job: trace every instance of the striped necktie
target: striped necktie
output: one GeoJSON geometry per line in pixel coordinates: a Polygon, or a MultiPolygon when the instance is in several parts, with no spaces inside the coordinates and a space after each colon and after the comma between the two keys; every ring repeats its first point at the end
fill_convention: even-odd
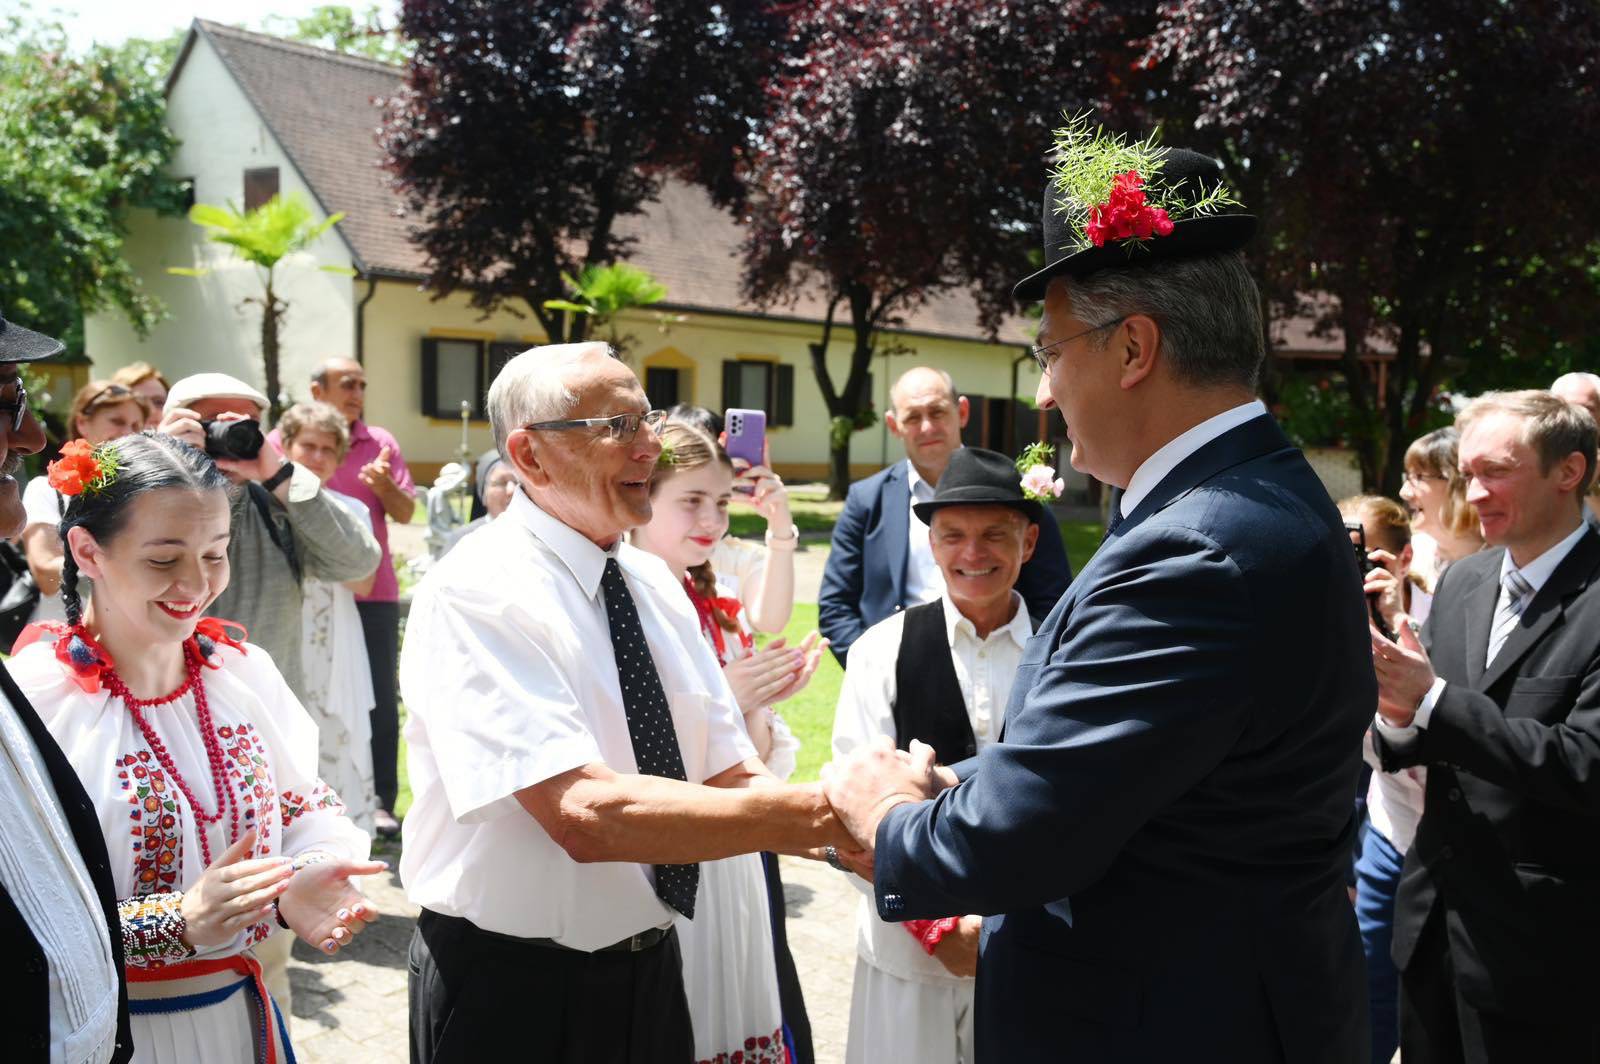
{"type": "MultiPolygon", "coordinates": [[[[601,583],[629,732],[639,773],[681,780],[687,777],[666,695],[643,632],[637,608],[615,558],[607,558],[601,583]]],[[[687,918],[693,919],[698,881],[698,864],[656,864],[655,869],[655,892],[661,900],[687,918]]]]}
{"type": "Polygon", "coordinates": [[[1494,661],[1507,639],[1518,623],[1522,614],[1533,594],[1534,590],[1524,576],[1516,569],[1506,571],[1502,579],[1502,589],[1491,630],[1486,659],[1486,666],[1494,661]]]}

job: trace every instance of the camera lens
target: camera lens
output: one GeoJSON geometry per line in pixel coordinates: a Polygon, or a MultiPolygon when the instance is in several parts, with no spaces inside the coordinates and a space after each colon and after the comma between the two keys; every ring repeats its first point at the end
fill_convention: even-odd
{"type": "Polygon", "coordinates": [[[206,436],[205,452],[214,459],[229,459],[250,460],[257,457],[265,441],[257,420],[213,421],[201,422],[206,436]]]}

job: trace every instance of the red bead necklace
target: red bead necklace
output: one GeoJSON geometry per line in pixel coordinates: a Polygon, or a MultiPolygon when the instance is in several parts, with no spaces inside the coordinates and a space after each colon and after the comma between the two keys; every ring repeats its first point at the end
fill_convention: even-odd
{"type": "Polygon", "coordinates": [[[106,670],[103,674],[106,690],[123,701],[148,746],[169,778],[186,799],[197,821],[197,834],[205,867],[211,866],[212,858],[206,829],[221,820],[225,806],[230,814],[228,836],[229,844],[238,839],[240,813],[227,779],[224,758],[209,709],[202,677],[202,660],[190,640],[184,646],[186,678],[178,688],[165,696],[153,699],[139,699],[132,694],[114,670],[106,670]],[[218,803],[215,814],[206,813],[175,765],[163,742],[143,714],[142,709],[171,703],[192,690],[194,694],[197,720],[207,753],[218,803]]]}

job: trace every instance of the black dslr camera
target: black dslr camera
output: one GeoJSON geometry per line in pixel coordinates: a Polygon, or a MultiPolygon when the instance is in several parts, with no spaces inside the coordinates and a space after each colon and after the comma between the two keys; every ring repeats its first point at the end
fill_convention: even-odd
{"type": "MultiPolygon", "coordinates": [[[[1357,569],[1364,582],[1366,575],[1382,566],[1368,558],[1368,547],[1366,541],[1364,526],[1360,521],[1347,520],[1343,524],[1351,539],[1357,563],[1357,569]]],[[[1393,640],[1397,637],[1384,620],[1378,608],[1378,594],[1367,594],[1367,598],[1370,618],[1374,626],[1389,639],[1393,640]]]]}
{"type": "Polygon", "coordinates": [[[205,452],[214,459],[254,460],[259,454],[265,440],[258,420],[209,420],[200,422],[205,435],[205,452]]]}

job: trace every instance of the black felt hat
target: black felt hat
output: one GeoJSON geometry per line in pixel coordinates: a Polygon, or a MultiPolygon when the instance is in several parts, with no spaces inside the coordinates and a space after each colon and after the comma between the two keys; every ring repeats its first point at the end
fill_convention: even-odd
{"type": "MultiPolygon", "coordinates": [[[[1084,234],[1074,227],[1069,214],[1060,208],[1062,193],[1054,179],[1047,183],[1043,198],[1044,268],[1020,280],[1013,288],[1014,298],[1023,303],[1043,300],[1050,279],[1060,275],[1081,277],[1107,267],[1135,267],[1159,260],[1229,252],[1244,247],[1256,230],[1256,218],[1235,208],[1195,217],[1174,219],[1171,234],[1143,239],[1108,240],[1100,247],[1087,242],[1084,234]]],[[[1159,178],[1164,189],[1195,195],[1200,188],[1213,189],[1224,179],[1220,162],[1193,150],[1167,149],[1159,178]]]]}
{"type": "Polygon", "coordinates": [[[30,362],[48,359],[58,356],[65,350],[65,345],[60,341],[8,321],[0,313],[0,363],[30,362]]]}
{"type": "Polygon", "coordinates": [[[933,514],[942,507],[964,505],[1003,505],[1019,510],[1035,523],[1042,521],[1043,511],[1040,503],[1025,496],[1021,486],[1021,478],[1012,459],[995,451],[973,447],[962,447],[954,452],[945,471],[940,477],[932,501],[917,504],[912,508],[919,520],[931,525],[933,514]]]}

